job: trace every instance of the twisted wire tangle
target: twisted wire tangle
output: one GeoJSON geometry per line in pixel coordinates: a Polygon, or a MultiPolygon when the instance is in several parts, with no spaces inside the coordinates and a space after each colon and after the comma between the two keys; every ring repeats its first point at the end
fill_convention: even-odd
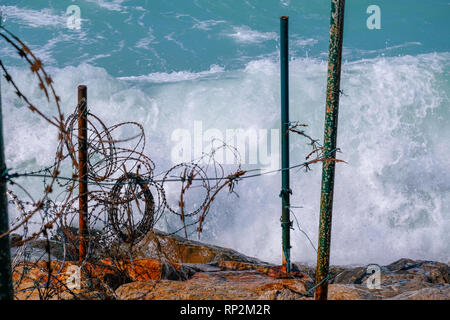
{"type": "MultiPolygon", "coordinates": [[[[319,162],[342,161],[328,156],[339,149],[334,150],[329,154],[324,154],[322,146],[299,128],[307,126],[298,122],[290,123],[289,131],[307,138],[312,150],[306,157],[306,161],[289,167],[268,171],[260,169],[244,170],[241,166],[241,157],[237,149],[223,142],[197,159],[175,165],[155,175],[155,162],[145,154],[146,138],[143,125],[130,121],[107,126],[99,117],[89,110],[85,100],[81,100],[72,113],[65,117],[61,110],[60,99],[54,88],[52,79],[44,69],[43,64],[21,40],[0,24],[0,37],[15,49],[19,57],[27,63],[48,103],[56,105],[56,115],[46,114],[23,93],[1,60],[0,67],[7,83],[14,88],[16,96],[33,112],[59,131],[53,163],[47,167],[32,171],[15,172],[3,167],[0,179],[11,183],[7,192],[10,206],[16,207],[17,215],[10,223],[10,229],[0,236],[13,235],[12,247],[15,251],[12,263],[15,274],[14,279],[16,292],[33,292],[37,290],[41,299],[49,298],[55,294],[54,283],[76,296],[58,277],[64,267],[64,262],[77,260],[78,240],[76,226],[78,215],[78,186],[80,182],[87,182],[89,186],[88,199],[89,222],[88,235],[88,254],[84,264],[99,257],[99,252],[109,250],[112,244],[119,242],[133,245],[149,232],[162,217],[172,214],[182,225],[170,233],[184,232],[185,239],[189,237],[188,231],[191,226],[200,235],[211,207],[218,194],[224,189],[233,194],[236,184],[240,181],[287,170],[302,169],[309,170],[311,165],[319,162]],[[88,137],[88,181],[80,180],[78,173],[78,127],[79,109],[86,110],[88,137]],[[46,272],[44,281],[35,281],[32,286],[23,287],[22,283],[30,269],[37,266],[46,272]],[[25,186],[28,178],[40,178],[43,182],[43,192],[36,200],[25,186]],[[229,152],[233,155],[235,164],[232,170],[226,168],[215,158],[219,151],[229,152]],[[122,132],[136,132],[128,137],[120,137],[122,132]],[[41,244],[42,251],[32,249],[41,244]],[[51,253],[59,252],[57,258],[51,253]],[[27,245],[33,241],[33,246],[27,245]]],[[[314,248],[310,239],[296,222],[299,230],[304,233],[314,248]]],[[[111,288],[104,289],[114,296],[111,288]]]]}

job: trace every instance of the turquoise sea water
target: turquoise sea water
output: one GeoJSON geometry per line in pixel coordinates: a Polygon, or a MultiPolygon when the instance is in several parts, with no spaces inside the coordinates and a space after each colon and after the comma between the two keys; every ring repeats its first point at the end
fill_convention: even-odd
{"type": "MultiPolygon", "coordinates": [[[[44,62],[54,79],[66,113],[72,112],[76,102],[76,85],[88,84],[90,109],[111,124],[124,121],[138,121],[144,125],[148,141],[146,153],[154,159],[160,172],[172,166],[169,160],[174,143],[171,138],[173,131],[180,128],[193,131],[194,121],[202,121],[204,129],[273,129],[279,127],[279,69],[278,48],[279,16],[290,16],[291,92],[291,118],[308,124],[312,136],[322,138],[323,131],[330,2],[293,0],[169,1],[82,0],[76,1],[2,1],[0,5],[7,27],[22,38],[44,62]],[[81,29],[70,29],[67,24],[71,14],[65,12],[70,5],[79,6],[81,15],[81,29]]],[[[347,0],[345,18],[343,72],[338,144],[347,163],[338,166],[336,181],[335,210],[333,219],[332,264],[367,263],[386,263],[402,257],[448,261],[450,257],[450,156],[449,102],[450,88],[450,2],[442,0],[418,1],[385,1],[347,0]],[[370,5],[378,5],[381,11],[381,29],[368,29],[366,22],[370,15],[366,10],[370,5]]],[[[236,190],[240,198],[225,194],[217,199],[205,228],[203,239],[273,262],[281,260],[279,175],[240,182],[236,190]]],[[[16,98],[12,89],[2,82],[7,162],[9,167],[34,169],[51,163],[54,156],[55,132],[43,122],[31,116],[16,98]]],[[[317,243],[321,167],[316,165],[311,173],[292,172],[293,204],[304,208],[294,210],[301,227],[317,243]]],[[[0,55],[27,94],[49,112],[51,108],[23,72],[25,67],[12,50],[2,43],[0,55]]],[[[315,253],[302,233],[293,230],[292,257],[296,261],[315,262],[315,253]]],[[[302,162],[308,149],[304,140],[292,139],[292,163],[302,162]]],[[[170,228],[171,221],[161,221],[160,228],[170,228]]]]}

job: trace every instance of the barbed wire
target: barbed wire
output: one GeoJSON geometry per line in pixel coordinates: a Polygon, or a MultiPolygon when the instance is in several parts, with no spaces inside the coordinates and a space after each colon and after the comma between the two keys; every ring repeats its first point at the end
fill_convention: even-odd
{"type": "MultiPolygon", "coordinates": [[[[343,161],[330,157],[339,151],[338,148],[325,155],[318,140],[313,139],[299,128],[308,126],[297,122],[289,123],[289,131],[305,137],[312,149],[303,162],[286,168],[267,170],[261,168],[244,170],[241,165],[241,157],[237,149],[219,140],[210,143],[217,146],[194,160],[177,164],[155,175],[156,165],[150,157],[144,154],[146,139],[143,126],[137,122],[129,121],[108,126],[90,110],[86,100],[82,99],[67,118],[63,115],[59,98],[54,88],[52,79],[44,69],[43,64],[21,40],[0,24],[0,35],[28,65],[47,101],[56,105],[56,114],[46,114],[23,93],[1,60],[0,67],[6,80],[13,88],[17,97],[27,105],[29,110],[58,130],[58,137],[54,160],[51,165],[36,170],[15,172],[8,168],[1,168],[0,179],[9,182],[8,203],[17,209],[18,214],[10,223],[10,229],[0,236],[14,235],[12,246],[15,250],[12,264],[16,294],[38,293],[40,299],[49,299],[65,292],[76,298],[81,298],[80,294],[71,290],[61,278],[67,268],[66,262],[78,260],[79,235],[76,228],[79,211],[77,207],[80,197],[87,196],[89,213],[87,241],[88,245],[86,258],[79,263],[84,273],[90,275],[90,284],[110,298],[115,296],[111,281],[100,281],[93,273],[96,268],[108,268],[109,272],[116,275],[124,274],[125,262],[134,263],[130,251],[116,253],[112,248],[121,243],[132,247],[151,231],[162,216],[171,214],[182,225],[169,234],[184,233],[185,239],[197,232],[199,238],[214,201],[223,190],[236,195],[235,188],[240,181],[290,170],[301,169],[310,170],[310,165],[320,162],[338,162],[343,161]],[[80,179],[78,153],[80,148],[77,123],[81,115],[87,118],[87,158],[88,174],[87,179],[80,179]],[[27,178],[42,178],[42,194],[36,200],[25,184],[27,178]],[[222,152],[232,153],[234,166],[225,167],[216,158],[222,152]],[[78,194],[79,183],[87,183],[89,187],[87,194],[78,194]],[[128,137],[121,137],[121,132],[136,132],[128,137]],[[39,277],[30,276],[30,270],[37,272],[39,277]],[[70,172],[72,176],[60,172],[70,172]],[[109,262],[105,265],[105,256],[109,262]]],[[[175,265],[167,253],[160,250],[161,260],[175,265]]],[[[297,218],[294,214],[299,230],[304,233],[312,245],[310,238],[299,226],[297,218]]]]}

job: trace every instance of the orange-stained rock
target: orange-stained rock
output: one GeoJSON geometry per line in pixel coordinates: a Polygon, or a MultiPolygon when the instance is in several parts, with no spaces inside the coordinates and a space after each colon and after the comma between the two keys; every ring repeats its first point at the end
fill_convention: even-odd
{"type": "MultiPolygon", "coordinates": [[[[262,262],[257,259],[245,256],[233,250],[192,241],[156,231],[148,234],[136,245],[119,244],[98,253],[90,261],[81,264],[77,262],[45,261],[22,263],[15,265],[13,272],[16,299],[209,299],[253,300],[258,299],[288,300],[295,299],[314,299],[308,290],[313,287],[315,268],[308,266],[292,265],[292,270],[288,275],[281,267],[262,262]],[[70,267],[81,267],[81,288],[68,290],[67,282],[71,274],[70,267]]],[[[408,259],[401,259],[391,264],[381,267],[381,287],[377,289],[370,289],[365,285],[370,275],[366,272],[367,266],[352,267],[330,266],[331,279],[328,289],[329,300],[392,299],[450,299],[449,264],[430,261],[415,261],[408,259]]]]}
{"type": "Polygon", "coordinates": [[[46,261],[40,261],[33,263],[19,263],[13,270],[13,283],[15,291],[15,298],[21,300],[50,299],[71,299],[77,296],[81,298],[86,293],[94,291],[88,287],[85,276],[80,279],[81,288],[70,288],[69,277],[73,274],[73,270],[69,269],[72,266],[78,267],[77,263],[53,261],[49,263],[46,261]]]}
{"type": "Polygon", "coordinates": [[[97,263],[87,263],[50,261],[50,264],[44,260],[33,263],[22,263],[16,266],[13,271],[13,278],[17,299],[27,299],[58,298],[62,299],[79,298],[92,291],[95,287],[102,286],[109,287],[112,292],[119,286],[125,283],[137,281],[168,279],[179,280],[183,279],[187,276],[179,265],[179,270],[167,263],[154,259],[136,259],[132,261],[114,261],[111,259],[104,259],[97,263]],[[80,280],[81,288],[69,289],[68,284],[69,277],[73,274],[73,269],[69,269],[72,265],[80,269],[80,280]],[[37,287],[45,288],[49,285],[49,290],[42,289],[38,291],[37,287]],[[44,298],[42,292],[45,291],[44,298]]]}
{"type": "Polygon", "coordinates": [[[210,272],[200,272],[195,274],[191,279],[184,281],[171,281],[167,280],[134,282],[123,285],[116,290],[116,294],[119,299],[166,300],[172,300],[185,299],[192,300],[225,299],[250,300],[267,299],[267,293],[272,293],[276,299],[278,293],[286,291],[291,292],[290,299],[298,299],[302,298],[302,294],[306,292],[306,286],[303,280],[295,279],[276,279],[267,275],[252,270],[250,271],[232,271],[210,272]]]}
{"type": "Polygon", "coordinates": [[[312,281],[309,275],[300,271],[296,265],[292,265],[291,272],[287,273],[283,266],[275,266],[268,264],[254,264],[245,262],[229,261],[221,261],[216,264],[221,268],[228,270],[234,270],[238,271],[249,270],[254,270],[266,274],[271,277],[278,278],[284,278],[288,279],[293,278],[301,279],[305,281],[312,281]]]}
{"type": "Polygon", "coordinates": [[[408,286],[398,287],[397,290],[389,286],[381,289],[368,289],[365,285],[335,284],[330,284],[328,290],[328,300],[373,300],[377,299],[398,300],[450,300],[450,285],[443,285],[423,287],[425,284],[416,283],[414,286],[408,286]]]}
{"type": "Polygon", "coordinates": [[[331,284],[328,287],[328,300],[373,300],[377,299],[377,296],[371,293],[370,290],[365,287],[357,285],[332,284],[331,284]]]}
{"type": "Polygon", "coordinates": [[[222,269],[239,271],[250,270],[255,270],[266,274],[270,272],[270,269],[274,266],[267,264],[254,264],[245,262],[235,261],[219,261],[216,265],[222,269]]]}
{"type": "Polygon", "coordinates": [[[393,297],[388,300],[450,300],[450,288],[447,286],[436,286],[438,287],[423,288],[416,290],[412,291],[408,291],[393,297]]]}
{"type": "Polygon", "coordinates": [[[165,259],[169,261],[173,264],[178,263],[200,263],[204,264],[213,262],[226,261],[232,261],[245,262],[255,264],[263,264],[265,263],[255,258],[246,256],[234,250],[186,239],[176,235],[170,235],[155,229],[134,245],[121,244],[116,247],[117,252],[123,252],[135,258],[140,258],[165,259]]]}
{"type": "Polygon", "coordinates": [[[114,261],[111,259],[104,259],[100,261],[104,266],[108,266],[112,270],[126,274],[132,282],[133,281],[160,280],[160,279],[181,280],[185,279],[187,276],[182,269],[182,265],[175,265],[175,266],[157,259],[136,259],[130,260],[114,261]]]}

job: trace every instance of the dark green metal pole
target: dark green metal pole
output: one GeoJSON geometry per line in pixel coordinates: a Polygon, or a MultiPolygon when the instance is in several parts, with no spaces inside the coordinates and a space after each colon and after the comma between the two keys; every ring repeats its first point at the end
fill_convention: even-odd
{"type": "Polygon", "coordinates": [[[283,169],[282,172],[282,189],[280,194],[282,201],[282,214],[281,218],[282,234],[282,243],[283,257],[282,264],[286,271],[286,272],[290,272],[290,232],[291,225],[290,216],[290,180],[289,182],[290,171],[286,168],[289,168],[289,85],[289,77],[288,36],[288,16],[284,16],[280,18],[280,52],[281,74],[281,164],[283,169]]]}
{"type": "MultiPolygon", "coordinates": [[[[324,154],[326,158],[335,158],[336,152],[336,147],[339,103],[342,48],[343,37],[345,0],[331,0],[331,16],[328,69],[326,107],[324,137],[324,154]]],[[[335,161],[324,161],[323,165],[321,191],[320,214],[319,239],[316,272],[316,285],[320,284],[315,291],[315,300],[327,300],[328,284],[329,262],[332,218],[333,196],[335,169],[335,161]]]]}
{"type": "MultiPolygon", "coordinates": [[[[13,300],[13,295],[12,278],[11,267],[10,244],[9,236],[0,237],[0,300],[13,300]]],[[[8,205],[6,195],[6,189],[7,180],[5,179],[6,169],[4,152],[3,129],[1,94],[1,85],[0,87],[0,173],[2,174],[0,178],[0,235],[3,234],[9,230],[8,213],[8,205]]]]}

